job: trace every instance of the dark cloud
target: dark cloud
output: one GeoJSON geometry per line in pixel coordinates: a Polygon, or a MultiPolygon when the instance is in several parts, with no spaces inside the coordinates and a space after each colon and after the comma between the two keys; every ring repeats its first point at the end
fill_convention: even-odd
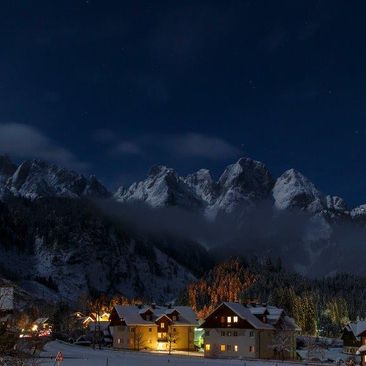
{"type": "Polygon", "coordinates": [[[231,214],[220,214],[213,220],[209,220],[199,212],[191,212],[175,207],[153,208],[141,202],[125,203],[120,203],[113,201],[99,201],[102,210],[120,223],[125,230],[132,230],[138,235],[150,235],[160,239],[168,236],[190,241],[194,241],[202,245],[211,252],[212,256],[220,261],[235,256],[249,258],[253,256],[276,259],[280,257],[285,265],[313,277],[333,274],[347,270],[354,273],[360,272],[360,268],[355,268],[353,256],[355,252],[366,254],[364,243],[366,228],[345,221],[335,222],[330,225],[323,216],[315,216],[300,210],[276,210],[271,202],[265,202],[248,211],[243,207],[231,214]]]}
{"type": "Polygon", "coordinates": [[[63,166],[75,169],[83,170],[87,168],[88,164],[77,159],[73,153],[53,141],[39,130],[34,127],[25,124],[17,123],[0,123],[0,154],[7,154],[16,158],[37,158],[42,159],[59,164],[63,166]]]}
{"type": "Polygon", "coordinates": [[[197,158],[213,160],[221,160],[236,157],[240,155],[240,149],[226,140],[215,136],[196,133],[188,133],[179,135],[146,135],[130,140],[123,140],[113,145],[109,150],[115,154],[128,155],[145,155],[150,154],[150,151],[161,152],[165,154],[173,155],[188,158],[197,158]]]}

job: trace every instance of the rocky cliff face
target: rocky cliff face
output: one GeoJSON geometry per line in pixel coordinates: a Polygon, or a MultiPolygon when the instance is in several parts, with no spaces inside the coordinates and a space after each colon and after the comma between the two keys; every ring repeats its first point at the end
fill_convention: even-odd
{"type": "Polygon", "coordinates": [[[182,178],[173,169],[162,166],[153,167],[145,180],[133,184],[128,188],[121,187],[113,196],[95,177],[89,177],[37,160],[27,161],[17,166],[6,157],[0,157],[0,276],[14,279],[24,288],[42,297],[74,300],[83,292],[120,292],[128,296],[141,296],[158,301],[173,299],[187,283],[211,265],[211,255],[221,260],[228,256],[242,255],[247,257],[253,255],[279,257],[292,268],[309,275],[329,275],[345,269],[360,273],[362,255],[349,259],[349,253],[363,253],[366,222],[366,205],[349,210],[342,198],[322,194],[310,180],[294,169],[288,170],[275,180],[263,163],[247,158],[243,158],[228,166],[218,180],[214,180],[208,170],[203,169],[182,178]],[[187,219],[190,213],[205,220],[204,229],[206,233],[202,236],[196,224],[192,237],[176,237],[153,230],[154,234],[138,231],[143,226],[136,222],[133,228],[106,215],[90,198],[105,199],[120,203],[142,202],[154,209],[164,210],[166,219],[171,207],[181,209],[187,219]],[[220,240],[213,249],[211,239],[220,240]],[[202,245],[210,249],[209,254],[202,245]]]}
{"type": "Polygon", "coordinates": [[[271,174],[263,163],[247,158],[241,158],[235,163],[228,166],[218,180],[214,180],[208,170],[202,169],[185,177],[179,177],[176,172],[168,168],[159,168],[159,179],[154,179],[150,176],[144,181],[132,185],[130,189],[115,196],[122,201],[141,200],[154,207],[174,205],[186,210],[198,210],[215,224],[219,225],[222,218],[227,216],[231,222],[235,222],[236,226],[230,226],[233,232],[226,233],[229,240],[213,250],[217,258],[217,253],[226,253],[245,255],[258,255],[281,256],[295,269],[305,274],[318,275],[330,274],[342,269],[342,264],[332,256],[336,253],[344,253],[349,249],[345,243],[343,233],[348,227],[357,239],[355,246],[359,249],[359,229],[366,226],[366,206],[362,205],[350,211],[342,197],[326,195],[319,191],[313,183],[301,173],[292,168],[274,180],[271,174]],[[173,184],[167,185],[171,175],[174,177],[173,184]],[[168,197],[179,197],[179,199],[169,200],[168,197]]]}
{"type": "Polygon", "coordinates": [[[19,165],[16,169],[8,178],[4,180],[4,188],[11,192],[13,195],[33,199],[48,197],[62,197],[75,198],[86,197],[105,198],[109,196],[109,192],[94,176],[86,177],[80,174],[56,166],[43,161],[35,160],[30,161],[26,161],[19,165]]]}
{"type": "MultiPolygon", "coordinates": [[[[157,301],[173,300],[185,286],[204,270],[207,252],[198,244],[186,241],[182,239],[136,232],[117,220],[108,216],[89,198],[107,199],[111,197],[107,189],[93,176],[87,177],[42,161],[27,161],[17,166],[4,156],[0,161],[0,186],[2,194],[0,201],[0,276],[14,280],[24,288],[38,297],[45,297],[53,300],[62,299],[74,302],[82,293],[119,293],[133,297],[142,297],[157,301]],[[188,250],[191,255],[189,261],[185,255],[188,250]],[[172,250],[178,241],[180,246],[172,250]]],[[[150,179],[155,182],[161,181],[155,196],[161,198],[161,205],[166,199],[166,204],[181,203],[179,193],[179,179],[173,173],[167,172],[167,179],[162,178],[163,172],[156,169],[151,172],[150,179]],[[178,194],[172,192],[173,187],[178,194]]],[[[192,195],[192,207],[198,200],[192,195]]]]}

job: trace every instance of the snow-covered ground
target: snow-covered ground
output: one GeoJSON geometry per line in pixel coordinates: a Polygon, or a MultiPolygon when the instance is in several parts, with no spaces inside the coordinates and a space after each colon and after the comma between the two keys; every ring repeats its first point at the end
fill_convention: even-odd
{"type": "Polygon", "coordinates": [[[41,363],[44,365],[54,365],[54,360],[55,356],[59,351],[63,352],[65,359],[62,366],[144,366],[165,366],[163,365],[180,366],[190,365],[197,366],[228,366],[232,365],[261,366],[292,366],[301,364],[301,363],[261,361],[220,360],[206,359],[202,357],[190,357],[179,355],[167,355],[138,352],[127,352],[108,350],[96,350],[86,347],[69,345],[61,342],[54,341],[49,343],[45,346],[45,350],[42,354],[44,362],[41,363]]]}

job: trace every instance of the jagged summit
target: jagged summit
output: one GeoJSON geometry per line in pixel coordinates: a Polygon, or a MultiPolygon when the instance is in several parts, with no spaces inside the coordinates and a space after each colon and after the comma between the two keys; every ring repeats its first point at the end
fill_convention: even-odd
{"type": "Polygon", "coordinates": [[[196,172],[188,175],[184,178],[184,182],[193,190],[195,194],[209,204],[213,202],[217,197],[219,189],[218,184],[213,181],[210,171],[207,169],[201,169],[196,172]]]}
{"type": "Polygon", "coordinates": [[[9,170],[11,174],[8,175],[7,179],[2,181],[3,189],[16,196],[20,196],[32,199],[51,196],[72,198],[85,197],[105,198],[110,195],[107,189],[97,180],[95,176],[86,177],[73,171],[62,168],[50,163],[40,160],[27,160],[16,167],[9,170]]]}
{"type": "Polygon", "coordinates": [[[114,196],[117,201],[121,202],[142,201],[154,207],[159,207],[176,206],[187,209],[197,209],[201,207],[201,202],[197,196],[192,192],[181,177],[180,178],[173,169],[158,165],[151,168],[147,179],[143,181],[134,183],[126,190],[122,189],[119,189],[114,196]]]}
{"type": "Polygon", "coordinates": [[[219,211],[230,212],[242,206],[250,206],[259,201],[269,198],[274,182],[270,173],[263,163],[247,158],[241,158],[235,163],[227,167],[217,182],[214,181],[208,169],[201,169],[184,177],[180,177],[173,169],[158,165],[150,169],[147,179],[137,183],[133,183],[127,190],[122,189],[115,193],[115,198],[119,201],[123,202],[136,201],[142,201],[154,207],[171,206],[178,206],[185,209],[201,209],[211,217],[216,215],[219,211]]]}
{"type": "Polygon", "coordinates": [[[321,211],[325,206],[325,200],[322,194],[315,186],[312,182],[301,173],[294,169],[290,169],[283,173],[277,180],[273,188],[273,195],[275,202],[275,206],[279,209],[299,208],[313,212],[321,211]]]}

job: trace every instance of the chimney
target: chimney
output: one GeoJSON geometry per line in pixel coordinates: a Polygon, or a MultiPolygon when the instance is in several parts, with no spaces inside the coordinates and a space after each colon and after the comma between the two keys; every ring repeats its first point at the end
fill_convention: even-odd
{"type": "Polygon", "coordinates": [[[156,309],[156,303],[152,303],[151,305],[152,309],[156,309]]]}

